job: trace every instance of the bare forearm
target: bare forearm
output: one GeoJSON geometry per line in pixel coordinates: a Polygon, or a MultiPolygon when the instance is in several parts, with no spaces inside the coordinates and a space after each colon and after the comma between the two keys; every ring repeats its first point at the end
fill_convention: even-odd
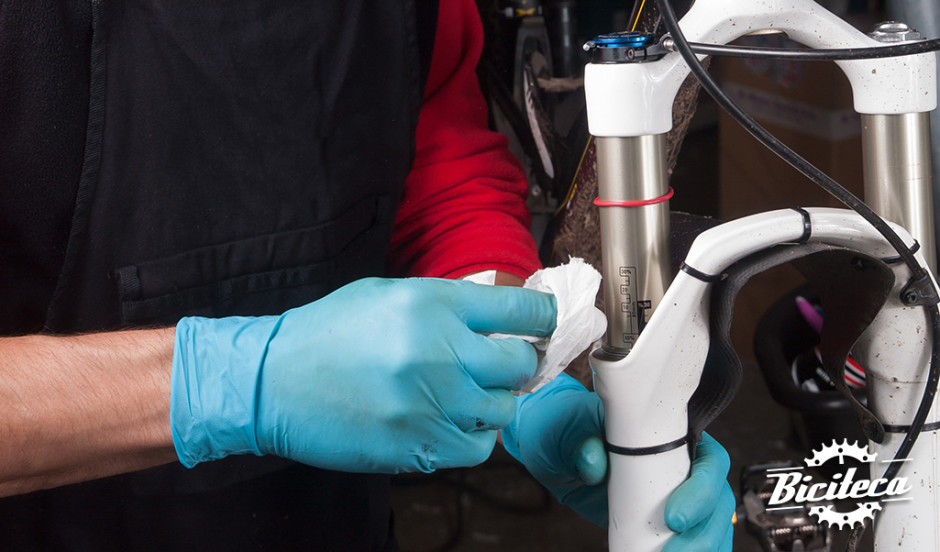
{"type": "Polygon", "coordinates": [[[518,286],[522,286],[525,281],[524,279],[514,275],[507,272],[497,271],[495,278],[495,285],[518,286]]]}
{"type": "Polygon", "coordinates": [[[0,403],[3,407],[0,427],[0,496],[17,494],[146,468],[175,460],[169,422],[170,384],[174,332],[172,328],[95,334],[71,337],[30,336],[0,339],[0,403]]]}

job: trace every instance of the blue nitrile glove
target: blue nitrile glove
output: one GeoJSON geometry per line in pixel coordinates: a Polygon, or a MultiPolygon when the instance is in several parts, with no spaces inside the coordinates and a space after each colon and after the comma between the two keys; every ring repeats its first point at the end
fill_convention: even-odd
{"type": "Polygon", "coordinates": [[[608,524],[607,485],[603,484],[607,471],[607,458],[602,439],[604,414],[602,402],[596,394],[588,391],[574,378],[563,373],[534,393],[517,397],[516,418],[502,432],[503,443],[506,450],[524,465],[531,474],[561,501],[585,518],[603,527],[608,524]]]}
{"type": "Polygon", "coordinates": [[[680,485],[668,500],[665,509],[665,520],[668,527],[679,534],[671,538],[662,552],[711,552],[715,551],[728,552],[732,550],[733,525],[732,520],[735,509],[735,498],[726,478],[730,465],[730,459],[724,448],[707,433],[703,433],[702,438],[696,445],[696,457],[692,465],[689,478],[680,485]]]}
{"type": "MultiPolygon", "coordinates": [[[[602,402],[596,394],[587,391],[575,378],[562,374],[535,393],[517,398],[517,416],[502,432],[504,447],[527,468],[534,477],[555,494],[558,499],[585,518],[604,528],[608,525],[607,484],[599,484],[606,478],[607,458],[602,441],[604,414],[602,402]]],[[[672,495],[666,505],[665,520],[668,527],[679,534],[671,538],[664,551],[694,550],[731,550],[732,516],[735,506],[734,498],[726,479],[730,463],[727,453],[720,444],[706,433],[697,445],[695,460],[692,464],[690,476],[672,495]]]]}
{"type": "Polygon", "coordinates": [[[488,457],[496,440],[496,429],[510,423],[516,403],[509,390],[520,388],[533,374],[537,363],[534,347],[518,339],[489,339],[477,331],[547,336],[555,329],[556,309],[554,296],[520,288],[485,286],[469,282],[428,279],[366,279],[352,283],[315,302],[274,317],[185,318],[177,325],[171,401],[172,432],[178,456],[186,466],[239,453],[273,454],[322,468],[346,471],[392,473],[478,464],[488,457]]]}

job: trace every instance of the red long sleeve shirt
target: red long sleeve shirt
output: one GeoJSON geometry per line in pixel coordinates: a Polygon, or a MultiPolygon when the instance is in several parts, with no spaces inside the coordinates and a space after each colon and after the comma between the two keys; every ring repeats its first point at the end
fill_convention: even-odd
{"type": "Polygon", "coordinates": [[[390,268],[393,274],[457,278],[471,273],[493,269],[503,271],[525,278],[540,267],[535,244],[529,230],[530,215],[526,206],[527,183],[521,167],[506,147],[506,137],[487,129],[487,108],[477,80],[475,71],[483,46],[483,29],[473,0],[446,0],[441,2],[432,63],[417,127],[415,159],[406,184],[392,239],[390,268]]]}

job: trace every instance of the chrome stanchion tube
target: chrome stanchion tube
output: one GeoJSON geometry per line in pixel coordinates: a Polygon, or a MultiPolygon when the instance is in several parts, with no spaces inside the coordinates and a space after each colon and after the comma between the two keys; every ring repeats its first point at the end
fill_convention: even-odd
{"type": "Polygon", "coordinates": [[[930,270],[936,275],[936,257],[934,223],[929,112],[888,115],[862,115],[862,143],[863,147],[865,200],[880,216],[905,227],[920,244],[930,270]]]}
{"type": "Polygon", "coordinates": [[[648,318],[659,304],[671,279],[668,200],[658,200],[668,193],[664,133],[634,137],[596,137],[598,192],[600,211],[604,296],[608,327],[604,348],[607,353],[623,355],[629,352],[648,318]],[[654,203],[639,205],[629,204],[648,201],[654,203]],[[628,205],[610,205],[624,202],[628,205]]]}

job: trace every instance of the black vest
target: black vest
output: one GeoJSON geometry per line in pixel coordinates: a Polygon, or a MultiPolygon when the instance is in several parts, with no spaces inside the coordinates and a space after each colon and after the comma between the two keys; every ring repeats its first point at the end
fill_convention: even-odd
{"type": "MultiPolygon", "coordinates": [[[[0,285],[0,334],[95,331],[174,322],[186,315],[272,314],[314,300],[351,280],[384,273],[392,224],[414,149],[414,132],[436,28],[436,3],[418,0],[311,2],[307,0],[263,0],[196,2],[189,0],[22,0],[5,4],[0,19],[0,285]]],[[[327,473],[273,459],[241,457],[185,469],[175,465],[0,501],[0,549],[14,549],[165,550],[313,546],[318,549],[371,549],[385,547],[388,530],[388,483],[385,477],[327,473]]]]}

